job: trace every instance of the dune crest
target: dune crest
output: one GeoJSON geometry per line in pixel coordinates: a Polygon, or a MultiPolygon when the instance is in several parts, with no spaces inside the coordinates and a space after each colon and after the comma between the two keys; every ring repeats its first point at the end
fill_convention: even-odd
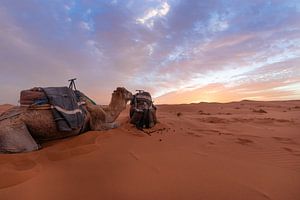
{"type": "Polygon", "coordinates": [[[2,104],[4,105],[0,105],[0,114],[5,111],[8,110],[8,109],[13,107],[13,105],[9,104],[2,104]]]}

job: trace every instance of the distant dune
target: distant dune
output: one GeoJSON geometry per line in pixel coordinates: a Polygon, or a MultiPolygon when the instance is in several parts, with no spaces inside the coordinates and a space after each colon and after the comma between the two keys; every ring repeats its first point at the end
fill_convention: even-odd
{"type": "Polygon", "coordinates": [[[10,104],[2,104],[4,105],[0,105],[0,114],[6,110],[14,106],[10,104]]]}
{"type": "MultiPolygon", "coordinates": [[[[296,200],[300,198],[300,101],[282,101],[270,102],[243,101],[223,104],[219,103],[204,103],[184,105],[158,105],[158,118],[160,123],[151,130],[139,131],[128,123],[128,110],[124,111],[119,118],[120,127],[113,130],[98,132],[94,131],[74,137],[43,144],[43,149],[35,152],[19,154],[0,154],[0,200],[13,199],[31,200],[90,199],[164,199],[206,199],[225,199],[262,200],[268,199],[279,200],[296,200]]],[[[11,105],[1,105],[0,112],[8,109],[11,105]]]]}

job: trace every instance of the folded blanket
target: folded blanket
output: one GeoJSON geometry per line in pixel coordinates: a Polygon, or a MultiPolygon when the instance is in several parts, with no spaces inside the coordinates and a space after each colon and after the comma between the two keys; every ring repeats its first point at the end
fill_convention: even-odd
{"type": "Polygon", "coordinates": [[[51,106],[54,118],[55,122],[56,120],[57,127],[59,131],[70,131],[79,129],[83,127],[86,115],[85,109],[83,109],[82,104],[75,94],[73,90],[67,87],[48,87],[43,89],[48,99],[51,106]]]}

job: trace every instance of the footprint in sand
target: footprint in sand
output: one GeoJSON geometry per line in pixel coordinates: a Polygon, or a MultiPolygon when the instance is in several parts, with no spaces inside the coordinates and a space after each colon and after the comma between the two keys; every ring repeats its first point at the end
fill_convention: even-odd
{"type": "Polygon", "coordinates": [[[202,135],[189,131],[188,131],[187,134],[195,137],[200,137],[198,138],[203,137],[202,135]]]}
{"type": "Polygon", "coordinates": [[[293,155],[298,156],[300,156],[300,151],[295,150],[287,147],[283,147],[283,149],[289,152],[293,155]]]}
{"type": "Polygon", "coordinates": [[[203,134],[207,135],[215,135],[221,133],[217,130],[203,129],[191,129],[194,131],[200,132],[202,136],[203,134]]]}
{"type": "Polygon", "coordinates": [[[0,178],[1,176],[0,183],[0,189],[6,188],[20,184],[28,180],[29,180],[38,174],[40,170],[41,166],[34,161],[30,159],[25,159],[21,158],[23,159],[17,159],[6,163],[0,166],[0,178]]]}
{"type": "Polygon", "coordinates": [[[135,153],[136,152],[130,151],[129,150],[129,155],[135,159],[136,160],[140,160],[140,156],[135,153]]]}
{"type": "Polygon", "coordinates": [[[200,121],[207,123],[225,123],[230,122],[226,119],[217,117],[209,117],[205,118],[201,118],[200,121]]]}
{"type": "Polygon", "coordinates": [[[280,142],[280,143],[287,144],[298,144],[290,138],[276,137],[271,137],[274,139],[280,142]]]}
{"type": "Polygon", "coordinates": [[[248,139],[242,138],[237,138],[236,144],[237,143],[243,145],[248,145],[254,143],[253,141],[248,139]]]}

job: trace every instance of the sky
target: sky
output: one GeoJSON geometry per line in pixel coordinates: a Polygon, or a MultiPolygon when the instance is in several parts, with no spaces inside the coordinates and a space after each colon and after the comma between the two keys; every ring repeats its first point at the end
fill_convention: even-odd
{"type": "Polygon", "coordinates": [[[285,100],[300,99],[300,0],[212,0],[208,1],[200,0],[73,0],[66,1],[59,0],[0,0],[0,104],[7,103],[17,104],[21,90],[38,86],[43,87],[68,85],[67,79],[77,77],[77,88],[100,104],[108,104],[112,92],[117,86],[122,86],[133,92],[138,88],[151,92],[157,104],[169,104],[207,102],[226,102],[244,100],[285,100]]]}

